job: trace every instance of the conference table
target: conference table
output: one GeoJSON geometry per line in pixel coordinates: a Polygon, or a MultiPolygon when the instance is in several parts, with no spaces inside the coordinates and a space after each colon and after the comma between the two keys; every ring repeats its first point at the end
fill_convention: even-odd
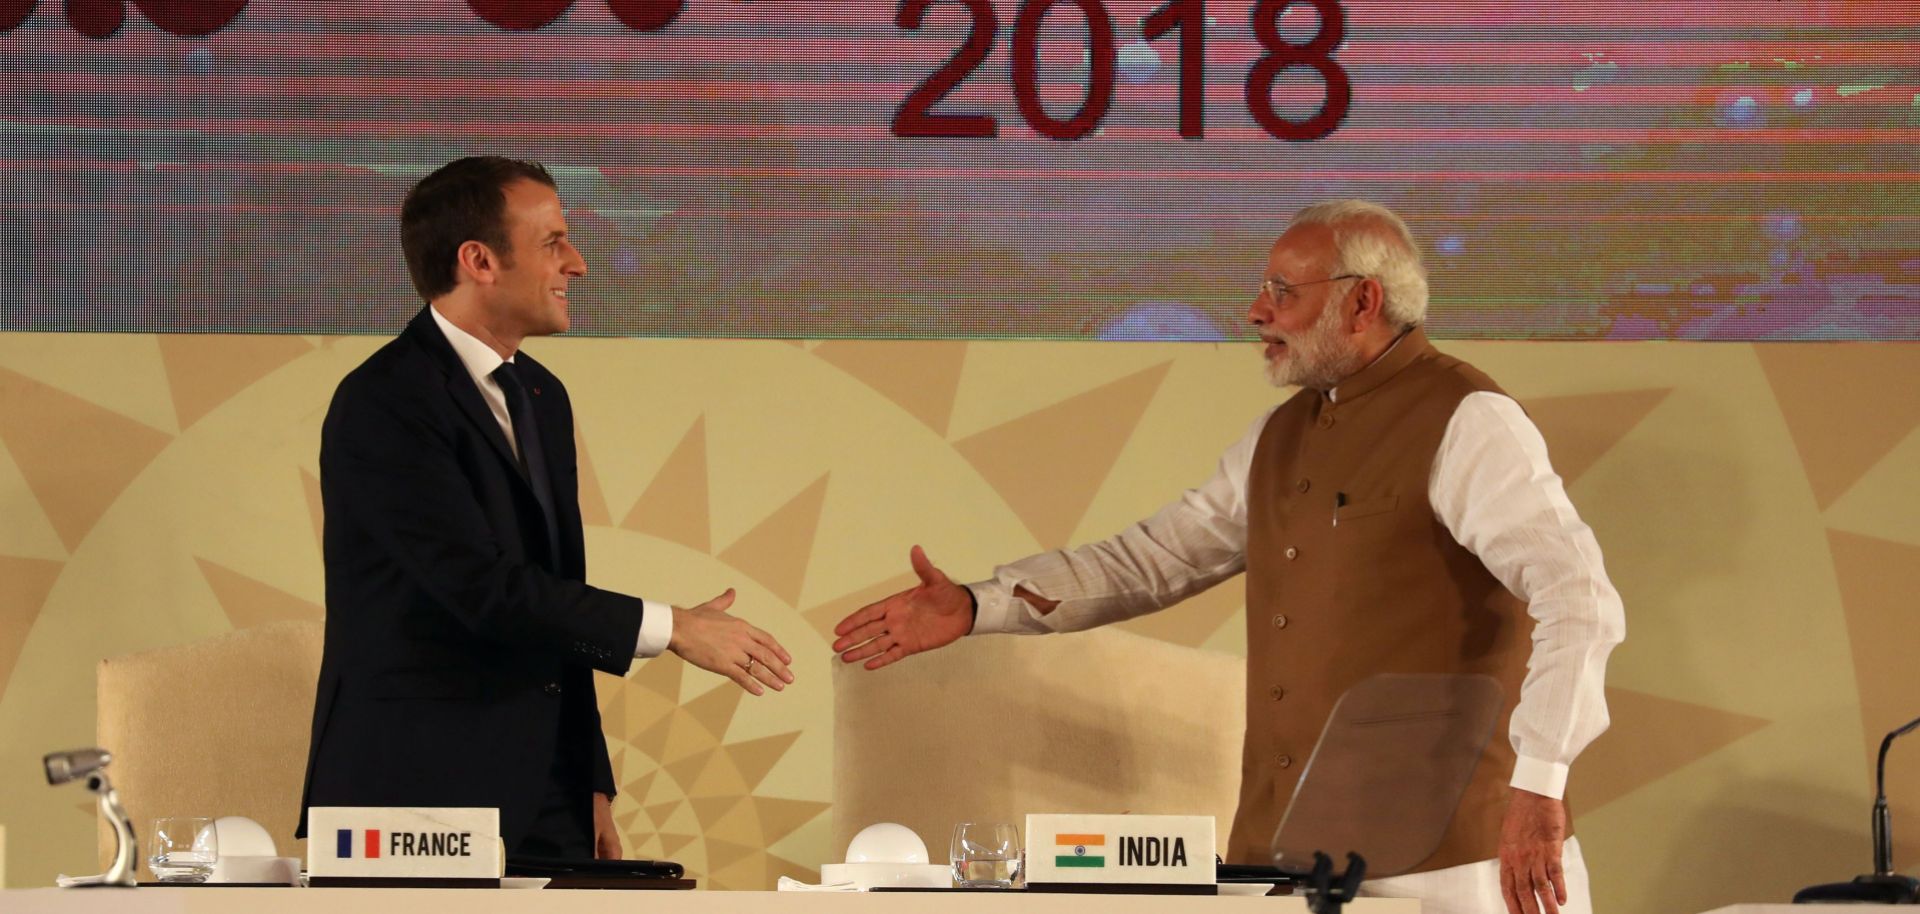
{"type": "MultiPolygon", "coordinates": [[[[628,914],[640,907],[653,914],[867,914],[1241,914],[1307,914],[1304,899],[1289,897],[1232,897],[1153,895],[1084,895],[1013,892],[925,892],[837,893],[698,891],[644,893],[583,890],[529,892],[512,890],[467,889],[253,888],[194,887],[101,890],[24,889],[0,892],[0,912],[7,914],[259,914],[335,914],[346,911],[368,914],[520,914],[531,911],[571,914],[628,914]]],[[[1419,902],[1406,899],[1360,899],[1345,907],[1350,914],[1419,914],[1419,902]]]]}
{"type": "MultiPolygon", "coordinates": [[[[1289,897],[1239,897],[930,892],[926,893],[797,893],[710,891],[633,893],[616,891],[545,891],[537,895],[515,890],[221,888],[220,887],[99,890],[24,889],[0,891],[0,912],[7,914],[257,914],[335,914],[342,911],[372,914],[518,914],[531,910],[569,914],[627,914],[642,906],[651,914],[720,914],[749,910],[755,914],[1112,914],[1307,914],[1304,899],[1289,897]]],[[[1744,904],[1717,909],[1709,914],[1815,914],[1861,910],[1858,906],[1822,905],[1744,904]]],[[[1419,902],[1406,899],[1361,899],[1346,906],[1348,914],[1420,914],[1419,902]]]]}

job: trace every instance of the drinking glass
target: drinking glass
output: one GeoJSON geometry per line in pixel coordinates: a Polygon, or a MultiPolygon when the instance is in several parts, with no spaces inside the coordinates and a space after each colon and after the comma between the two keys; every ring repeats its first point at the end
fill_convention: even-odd
{"type": "Polygon", "coordinates": [[[1022,855],[1019,834],[1013,825],[1004,823],[965,822],[955,826],[950,847],[950,858],[955,882],[962,887],[979,888],[1011,888],[1019,877],[1022,867],[1022,855]]]}
{"type": "Polygon", "coordinates": [[[210,876],[218,856],[217,833],[210,818],[185,816],[155,818],[152,835],[149,868],[161,883],[204,883],[210,876]]]}

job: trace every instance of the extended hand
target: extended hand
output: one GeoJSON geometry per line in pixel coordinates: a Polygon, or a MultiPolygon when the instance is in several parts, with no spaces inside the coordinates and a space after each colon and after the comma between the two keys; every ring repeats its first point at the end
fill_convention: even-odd
{"type": "Polygon", "coordinates": [[[695,666],[725,676],[755,696],[764,694],[764,686],[779,691],[795,680],[787,665],[792,662],[791,655],[769,634],[726,612],[735,600],[735,592],[730,588],[718,597],[690,609],[673,607],[674,623],[668,649],[695,666]]]}
{"type": "Polygon", "coordinates": [[[1567,827],[1565,802],[1515,788],[1510,791],[1509,806],[1503,822],[1499,852],[1501,884],[1509,914],[1558,914],[1559,905],[1567,903],[1568,896],[1562,864],[1562,853],[1567,827]]]}
{"type": "Polygon", "coordinates": [[[970,632],[973,625],[973,603],[965,588],[954,583],[931,563],[919,546],[912,547],[910,561],[921,582],[918,586],[895,594],[852,613],[834,628],[838,637],[832,648],[849,664],[866,658],[865,669],[875,670],[916,653],[942,647],[970,632]]]}
{"type": "Polygon", "coordinates": [[[623,851],[621,839],[612,817],[611,810],[612,797],[595,791],[593,799],[594,841],[594,854],[596,859],[616,860],[622,859],[623,851]]]}

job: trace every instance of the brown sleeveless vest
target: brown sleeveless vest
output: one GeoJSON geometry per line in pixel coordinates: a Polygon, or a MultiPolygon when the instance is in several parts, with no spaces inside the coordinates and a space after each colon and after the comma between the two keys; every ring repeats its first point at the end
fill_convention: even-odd
{"type": "Polygon", "coordinates": [[[1487,674],[1500,682],[1505,698],[1497,726],[1438,850],[1412,871],[1420,872],[1495,858],[1515,756],[1507,732],[1530,650],[1531,623],[1524,603],[1505,589],[1435,516],[1428,495],[1432,462],[1459,402],[1472,392],[1500,390],[1484,373],[1434,350],[1417,328],[1379,360],[1337,387],[1337,404],[1318,391],[1303,390],[1276,410],[1260,434],[1249,481],[1247,713],[1240,798],[1229,847],[1229,861],[1262,864],[1300,776],[1337,699],[1350,687],[1376,673],[1487,674]]]}

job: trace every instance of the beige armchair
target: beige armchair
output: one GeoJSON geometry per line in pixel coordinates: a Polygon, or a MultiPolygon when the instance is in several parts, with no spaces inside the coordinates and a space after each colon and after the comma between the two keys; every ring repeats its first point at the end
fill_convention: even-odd
{"type": "MultiPolygon", "coordinates": [[[[98,667],[97,743],[115,756],[109,773],[142,841],[147,840],[154,817],[174,815],[245,816],[263,824],[283,855],[305,857],[305,842],[293,839],[306,759],[322,643],[321,621],[280,622],[234,631],[211,639],[106,659],[98,667]]],[[[99,847],[103,866],[113,852],[113,833],[102,824],[99,847]]]]}
{"type": "Polygon", "coordinates": [[[875,672],[836,663],[833,843],[829,856],[837,860],[854,834],[872,822],[899,821],[922,836],[935,863],[946,860],[950,832],[955,822],[989,820],[1022,824],[1027,813],[1063,812],[1215,815],[1218,847],[1224,848],[1237,798],[1245,703],[1244,660],[1230,655],[1174,645],[1113,629],[1063,635],[971,637],[875,672]]]}

